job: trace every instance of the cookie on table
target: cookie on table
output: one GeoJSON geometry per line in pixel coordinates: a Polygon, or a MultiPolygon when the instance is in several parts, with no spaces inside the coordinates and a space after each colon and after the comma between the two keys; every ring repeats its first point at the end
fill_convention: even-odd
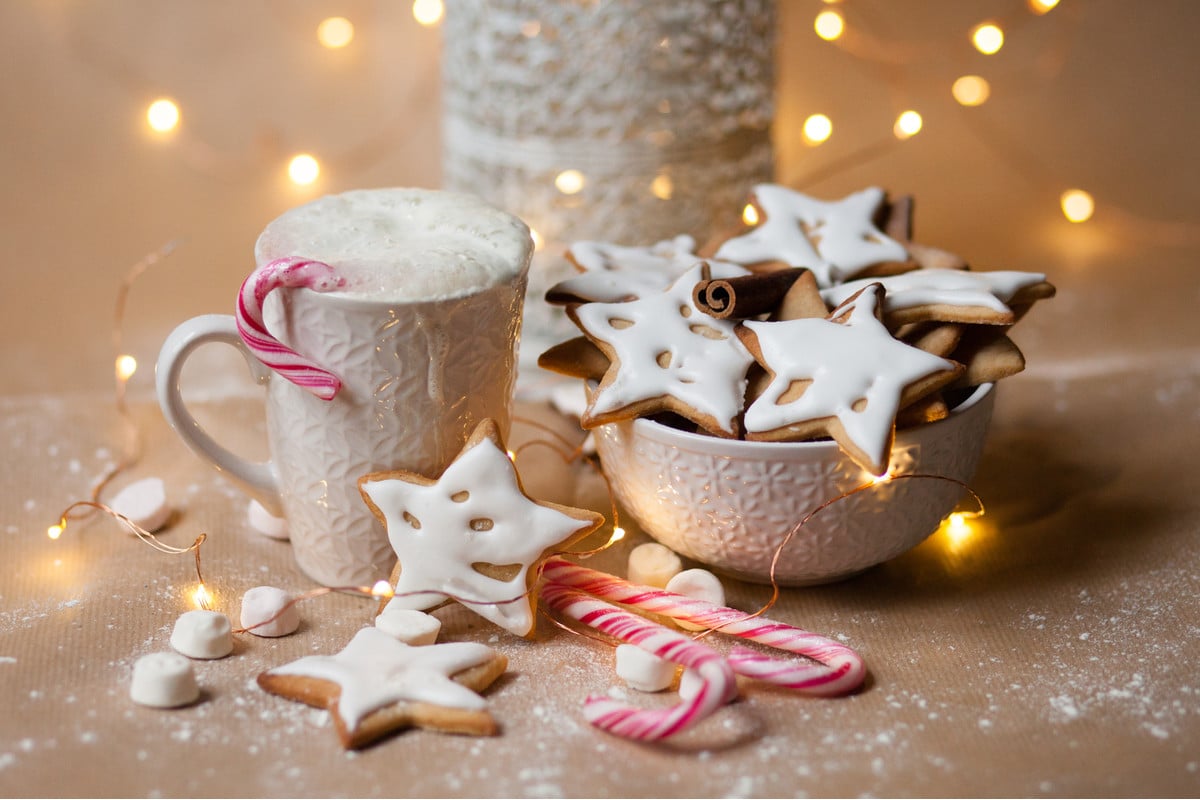
{"type": "Polygon", "coordinates": [[[744,411],[746,439],[764,441],[793,441],[831,436],[850,457],[876,475],[887,472],[897,413],[903,407],[953,382],[962,371],[962,366],[894,339],[881,320],[885,291],[879,283],[872,283],[847,299],[825,318],[769,322],[746,321],[737,334],[771,378],[766,390],[744,411]]]}
{"type": "MultiPolygon", "coordinates": [[[[703,259],[695,253],[695,240],[686,234],[648,246],[624,246],[606,242],[588,241],[575,242],[567,249],[566,258],[582,273],[557,283],[546,291],[545,299],[552,304],[596,302],[623,302],[663,291],[682,274],[703,259]]],[[[709,260],[711,274],[717,278],[732,278],[746,275],[750,272],[739,265],[709,260]]]]}
{"type": "Polygon", "coordinates": [[[673,412],[717,436],[736,437],[746,389],[745,374],[754,359],[735,335],[736,322],[703,315],[694,302],[693,287],[708,276],[703,262],[686,272],[664,291],[622,303],[590,303],[567,307],[568,315],[594,345],[609,359],[610,365],[593,394],[580,423],[586,428],[664,411],[673,412]]]}
{"type": "Polygon", "coordinates": [[[933,320],[948,322],[996,325],[1010,325],[1017,319],[1009,303],[1021,305],[1052,296],[1055,290],[1042,273],[1014,271],[977,271],[942,269],[916,269],[898,275],[853,281],[822,289],[822,297],[829,306],[838,305],[871,283],[880,282],[886,291],[883,310],[885,322],[892,328],[907,323],[933,320]]]}
{"type": "Polygon", "coordinates": [[[343,650],[332,656],[312,655],[259,674],[257,684],[269,693],[330,711],[338,737],[346,749],[358,749],[403,728],[417,727],[458,734],[494,735],[498,727],[479,694],[507,670],[507,658],[482,644],[468,642],[410,646],[374,627],[361,629],[343,650]]]}
{"type": "Polygon", "coordinates": [[[758,212],[760,222],[752,230],[725,240],[715,251],[715,258],[743,265],[755,271],[780,264],[811,269],[821,287],[831,286],[872,270],[887,272],[911,268],[906,247],[876,227],[875,220],[885,198],[883,190],[873,187],[852,194],[838,201],[821,201],[777,184],[759,184],[753,188],[752,202],[758,212]]]}
{"type": "Polygon", "coordinates": [[[358,482],[361,495],[375,516],[383,523],[398,561],[391,577],[395,593],[389,605],[425,611],[451,599],[519,637],[533,634],[535,600],[532,588],[541,561],[594,531],[603,523],[603,516],[591,511],[533,500],[526,494],[494,420],[483,420],[445,471],[436,479],[406,470],[381,471],[362,476],[358,482]]]}

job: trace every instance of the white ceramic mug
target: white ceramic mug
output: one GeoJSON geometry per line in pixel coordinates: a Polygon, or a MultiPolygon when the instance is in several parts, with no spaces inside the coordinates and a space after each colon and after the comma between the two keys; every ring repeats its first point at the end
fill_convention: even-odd
{"type": "Polygon", "coordinates": [[[188,446],[271,511],[287,518],[297,563],[311,578],[326,586],[369,585],[388,574],[395,560],[384,529],[360,497],[356,480],[371,471],[404,469],[436,477],[446,468],[480,419],[494,418],[507,435],[515,375],[514,363],[532,241],[525,224],[470,197],[441,192],[391,189],[361,191],[326,197],[286,213],[269,225],[258,240],[255,256],[260,266],[280,257],[297,256],[326,262],[347,279],[346,288],[324,294],[307,289],[279,289],[268,295],[263,310],[267,329],[281,342],[340,378],[343,387],[332,400],[322,400],[266,368],[244,345],[231,315],[204,315],[181,324],[165,341],[158,361],[158,397],[165,416],[188,446]],[[265,382],[270,461],[256,464],[233,454],[206,433],[184,406],[178,382],[188,355],[207,342],[223,342],[242,351],[259,381],[265,382]]]}

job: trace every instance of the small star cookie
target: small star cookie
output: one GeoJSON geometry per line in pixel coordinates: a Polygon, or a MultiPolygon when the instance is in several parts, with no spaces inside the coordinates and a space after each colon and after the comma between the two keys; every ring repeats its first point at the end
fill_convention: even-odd
{"type": "MultiPolygon", "coordinates": [[[[557,283],[546,292],[546,301],[558,304],[582,302],[618,302],[636,299],[663,291],[680,275],[703,259],[695,253],[695,241],[691,236],[681,235],[646,247],[617,245],[605,242],[583,241],[572,243],[566,254],[569,261],[581,270],[581,274],[557,283]]],[[[738,265],[709,261],[714,278],[733,278],[749,274],[748,270],[738,265]]]]}
{"type": "Polygon", "coordinates": [[[270,693],[330,711],[339,738],[346,749],[359,749],[401,728],[418,727],[454,733],[492,736],[498,729],[479,692],[491,685],[507,668],[507,658],[484,645],[470,642],[409,646],[373,626],[361,629],[342,651],[332,656],[308,656],[258,675],[258,686],[270,693]]]}
{"type": "Polygon", "coordinates": [[[746,387],[745,374],[754,359],[734,334],[735,320],[716,319],[702,313],[693,300],[693,287],[706,276],[703,261],[682,275],[667,290],[624,303],[591,303],[567,308],[567,313],[583,332],[611,361],[580,422],[586,428],[657,411],[672,411],[719,436],[737,436],[737,418],[742,409],[746,387]]]}
{"type": "Polygon", "coordinates": [[[831,435],[849,456],[877,475],[887,472],[896,416],[901,407],[952,382],[962,370],[961,365],[910,346],[893,338],[879,318],[884,289],[876,282],[846,300],[827,317],[776,322],[746,321],[738,334],[771,378],[769,384],[747,409],[744,419],[748,439],[769,441],[796,440],[831,435]]]}
{"type": "Polygon", "coordinates": [[[365,502],[386,527],[390,542],[399,559],[392,577],[396,594],[391,605],[425,611],[450,598],[516,635],[529,636],[534,628],[532,585],[536,578],[534,566],[557,550],[589,534],[604,522],[602,514],[534,500],[526,495],[493,420],[482,421],[456,457],[437,480],[403,470],[370,473],[358,479],[359,488],[365,502]]]}
{"type": "Polygon", "coordinates": [[[758,226],[743,234],[727,240],[716,251],[715,258],[751,267],[778,262],[794,267],[805,267],[813,271],[821,288],[832,286],[875,266],[908,261],[909,255],[905,247],[879,230],[873,221],[884,200],[884,191],[874,186],[833,202],[821,201],[779,185],[759,184],[753,190],[754,204],[764,218],[758,226]]]}

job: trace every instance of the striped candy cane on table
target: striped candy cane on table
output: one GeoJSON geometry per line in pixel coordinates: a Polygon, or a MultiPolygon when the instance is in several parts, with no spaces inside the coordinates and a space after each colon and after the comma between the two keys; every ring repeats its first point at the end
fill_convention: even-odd
{"type": "Polygon", "coordinates": [[[699,722],[736,697],[737,689],[732,668],[722,655],[709,647],[685,635],[559,583],[549,582],[542,587],[541,596],[550,607],[587,625],[666,660],[694,670],[701,679],[699,690],[685,701],[668,708],[644,709],[601,696],[590,696],[584,701],[584,716],[591,724],[610,733],[638,741],[655,741],[675,734],[699,722]]]}
{"type": "Polygon", "coordinates": [[[263,304],[268,294],[278,288],[307,288],[317,292],[332,291],[344,285],[344,281],[331,266],[322,262],[294,257],[287,257],[274,260],[258,268],[247,277],[240,288],[235,316],[239,334],[250,351],[265,365],[286,379],[323,400],[332,400],[343,385],[337,376],[283,344],[267,330],[263,317],[263,304]]]}
{"type": "Polygon", "coordinates": [[[547,584],[571,587],[588,596],[633,607],[643,611],[691,623],[811,659],[816,663],[779,660],[745,648],[733,648],[728,662],[736,673],[816,696],[837,696],[856,690],[865,679],[866,669],[862,658],[852,649],[821,636],[785,624],[652,587],[635,585],[614,576],[574,564],[555,556],[546,562],[542,572],[547,584]]]}

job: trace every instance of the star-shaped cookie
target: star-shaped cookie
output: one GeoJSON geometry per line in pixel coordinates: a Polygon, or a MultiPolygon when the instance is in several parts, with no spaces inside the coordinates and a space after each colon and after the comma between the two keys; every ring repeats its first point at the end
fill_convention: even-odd
{"type": "Polygon", "coordinates": [[[715,258],[749,266],[778,262],[794,267],[805,267],[813,271],[821,288],[835,285],[875,265],[907,261],[908,254],[904,246],[887,236],[875,226],[874,219],[884,199],[884,191],[877,187],[868,188],[833,202],[821,201],[777,184],[758,184],[753,191],[754,203],[765,218],[759,225],[746,233],[727,240],[716,251],[715,258]]]}
{"type": "MultiPolygon", "coordinates": [[[[683,273],[703,259],[695,253],[695,240],[686,234],[648,246],[625,246],[605,242],[583,241],[573,243],[567,250],[567,257],[582,273],[555,284],[546,293],[547,302],[554,303],[597,302],[622,302],[661,292],[683,273]]],[[[732,278],[747,275],[749,271],[740,266],[710,260],[709,264],[714,278],[732,278]]]]}
{"type": "Polygon", "coordinates": [[[848,455],[875,474],[883,474],[888,467],[896,415],[900,407],[952,382],[962,370],[961,365],[910,346],[893,338],[879,318],[885,290],[876,282],[845,301],[827,317],[776,322],[747,321],[738,333],[771,378],[766,390],[747,408],[744,419],[748,440],[797,440],[823,435],[831,435],[848,455]]]}
{"type": "Polygon", "coordinates": [[[591,303],[568,308],[568,315],[594,344],[609,358],[610,365],[592,396],[581,422],[585,428],[663,410],[673,411],[719,436],[737,436],[737,418],[742,408],[746,386],[745,373],[754,360],[734,334],[735,321],[716,319],[702,313],[694,303],[693,288],[705,275],[705,263],[700,263],[682,275],[667,290],[624,303],[591,303]]]}
{"type": "Polygon", "coordinates": [[[396,730],[413,726],[455,733],[493,735],[497,725],[478,694],[503,673],[507,666],[506,657],[479,643],[448,643],[414,647],[403,643],[374,627],[361,629],[342,651],[332,656],[308,656],[258,675],[257,683],[267,692],[329,710],[339,737],[346,749],[358,749],[396,730]]]}
{"type": "Polygon", "coordinates": [[[371,473],[359,478],[359,488],[365,502],[386,527],[390,542],[399,559],[393,575],[396,596],[391,602],[399,607],[425,610],[452,598],[481,616],[520,636],[530,635],[534,628],[532,585],[537,576],[533,567],[547,556],[594,531],[604,521],[602,514],[534,500],[526,495],[493,419],[480,423],[457,456],[437,480],[404,470],[371,473]]]}

